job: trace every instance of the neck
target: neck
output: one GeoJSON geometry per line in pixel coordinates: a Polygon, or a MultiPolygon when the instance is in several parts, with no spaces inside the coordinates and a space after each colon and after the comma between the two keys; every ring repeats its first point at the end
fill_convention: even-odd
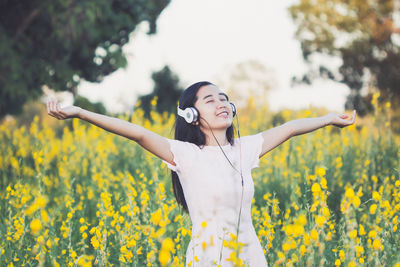
{"type": "Polygon", "coordinates": [[[213,130],[213,132],[207,129],[208,130],[203,129],[204,134],[205,132],[206,138],[206,146],[218,146],[218,144],[222,146],[229,144],[228,140],[226,136],[226,130],[213,130]]]}

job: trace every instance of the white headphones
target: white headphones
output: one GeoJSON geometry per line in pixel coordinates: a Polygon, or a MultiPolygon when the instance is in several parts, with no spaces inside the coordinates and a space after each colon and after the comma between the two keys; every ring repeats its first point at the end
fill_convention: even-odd
{"type": "MultiPolygon", "coordinates": [[[[192,123],[197,122],[199,118],[199,114],[198,110],[194,107],[190,107],[186,108],[183,110],[179,108],[179,105],[177,108],[177,112],[179,116],[183,117],[187,123],[192,123]]],[[[235,117],[236,113],[236,109],[235,105],[231,102],[229,102],[231,106],[232,110],[233,117],[235,117]]]]}

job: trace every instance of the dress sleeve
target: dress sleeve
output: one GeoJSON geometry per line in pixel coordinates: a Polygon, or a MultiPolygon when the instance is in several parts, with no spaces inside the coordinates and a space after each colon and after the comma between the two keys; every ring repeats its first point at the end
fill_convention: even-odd
{"type": "Polygon", "coordinates": [[[244,158],[247,160],[249,168],[252,169],[259,167],[259,158],[264,140],[262,133],[258,133],[258,134],[246,136],[242,137],[243,149],[242,153],[243,153],[244,158]]]}
{"type": "Polygon", "coordinates": [[[186,142],[183,142],[178,140],[170,139],[167,138],[167,142],[168,141],[170,145],[170,149],[174,157],[173,160],[174,161],[176,165],[175,166],[166,161],[162,160],[162,162],[166,164],[169,169],[176,172],[180,172],[183,163],[182,163],[184,155],[185,155],[185,151],[188,151],[188,147],[186,146],[190,145],[186,142]]]}

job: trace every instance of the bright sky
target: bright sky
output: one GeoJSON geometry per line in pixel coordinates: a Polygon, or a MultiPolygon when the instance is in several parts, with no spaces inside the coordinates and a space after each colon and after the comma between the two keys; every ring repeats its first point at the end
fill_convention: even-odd
{"type": "Polygon", "coordinates": [[[216,83],[225,74],[226,70],[239,63],[249,60],[257,60],[273,73],[276,83],[268,96],[269,107],[274,111],[284,108],[299,109],[311,105],[324,107],[333,111],[342,112],[346,96],[349,94],[349,89],[344,85],[328,81],[319,81],[310,86],[302,86],[290,87],[290,80],[293,75],[299,76],[307,70],[301,55],[300,43],[294,39],[295,27],[286,9],[295,1],[289,0],[249,0],[245,1],[233,0],[173,0],[158,19],[156,35],[150,36],[146,35],[147,23],[142,23],[132,36],[130,43],[123,47],[128,59],[128,67],[117,71],[105,78],[103,82],[98,84],[82,82],[77,92],[93,101],[102,101],[110,112],[126,111],[135,103],[137,96],[151,92],[153,85],[151,78],[151,72],[160,70],[166,63],[178,75],[184,88],[197,81],[206,80],[216,83]]]}

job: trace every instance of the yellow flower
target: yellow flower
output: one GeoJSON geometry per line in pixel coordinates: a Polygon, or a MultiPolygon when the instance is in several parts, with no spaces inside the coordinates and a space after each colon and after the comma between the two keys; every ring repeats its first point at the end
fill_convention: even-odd
{"type": "Polygon", "coordinates": [[[347,188],[345,194],[345,196],[349,199],[353,199],[353,198],[355,195],[354,190],[351,188],[347,188]]]}
{"type": "Polygon", "coordinates": [[[30,224],[31,232],[34,236],[35,235],[42,229],[42,225],[40,220],[39,219],[36,219],[32,220],[30,224]]]}
{"type": "Polygon", "coordinates": [[[173,250],[174,246],[174,243],[171,238],[167,237],[169,238],[164,239],[162,243],[162,248],[160,249],[164,250],[169,251],[173,250]]]}
{"type": "Polygon", "coordinates": [[[323,216],[317,216],[316,221],[316,223],[320,226],[322,226],[325,222],[325,217],[323,216]]]}
{"type": "Polygon", "coordinates": [[[38,206],[42,208],[45,207],[46,203],[46,201],[43,196],[40,196],[36,199],[38,206]]]}
{"type": "Polygon", "coordinates": [[[323,176],[321,179],[321,186],[323,189],[327,189],[327,181],[323,176]]]}
{"type": "Polygon", "coordinates": [[[318,240],[318,233],[314,228],[312,231],[311,229],[310,237],[311,235],[311,239],[315,240],[314,241],[318,240]]]}
{"type": "Polygon", "coordinates": [[[377,250],[381,248],[381,244],[380,239],[375,239],[377,240],[374,240],[372,245],[375,250],[377,250]]]}
{"type": "Polygon", "coordinates": [[[160,207],[157,211],[151,214],[151,219],[154,224],[154,225],[158,225],[161,219],[162,214],[161,209],[160,207]]]}
{"type": "Polygon", "coordinates": [[[366,233],[364,228],[363,225],[360,224],[359,227],[359,235],[365,235],[366,233]]]}
{"type": "Polygon", "coordinates": [[[207,222],[205,221],[204,220],[201,224],[201,225],[204,229],[207,225],[207,222]]]}
{"type": "Polygon", "coordinates": [[[340,266],[341,265],[341,261],[338,259],[336,259],[335,264],[335,266],[340,266]]]}
{"type": "Polygon", "coordinates": [[[285,242],[282,246],[282,250],[286,252],[289,250],[290,250],[291,246],[291,245],[285,242]]]}
{"type": "Polygon", "coordinates": [[[353,205],[358,208],[360,206],[361,202],[360,198],[357,196],[355,196],[352,200],[353,205]]]}
{"type": "Polygon", "coordinates": [[[307,224],[307,220],[306,216],[302,214],[303,215],[299,215],[297,219],[296,224],[304,225],[307,224]]]}
{"type": "Polygon", "coordinates": [[[314,183],[312,186],[311,191],[317,193],[321,191],[321,188],[319,184],[318,183],[314,183]]]}
{"type": "Polygon", "coordinates": [[[97,241],[96,237],[94,237],[91,239],[91,243],[95,250],[96,249],[98,248],[100,244],[98,240],[97,241]]]}
{"type": "Polygon", "coordinates": [[[319,184],[318,183],[314,183],[312,186],[311,190],[315,196],[316,195],[321,191],[321,188],[319,184]]]}
{"type": "Polygon", "coordinates": [[[306,249],[305,245],[301,245],[300,248],[300,252],[302,257],[305,253],[306,251],[306,249]]]}
{"type": "Polygon", "coordinates": [[[133,239],[129,239],[127,242],[127,246],[128,248],[136,246],[136,240],[133,239]]]}
{"type": "Polygon", "coordinates": [[[41,215],[41,219],[46,223],[50,222],[49,221],[49,217],[48,214],[46,210],[43,209],[40,211],[41,215]]]}
{"type": "Polygon", "coordinates": [[[345,258],[345,254],[343,250],[340,250],[339,253],[340,260],[344,262],[345,258]]]}
{"type": "Polygon", "coordinates": [[[72,251],[71,256],[72,258],[76,258],[77,257],[77,253],[74,251],[72,251]]]}
{"type": "Polygon", "coordinates": [[[43,236],[39,236],[37,239],[37,242],[42,245],[44,245],[44,237],[43,236]]]}
{"type": "Polygon", "coordinates": [[[374,199],[377,203],[381,198],[381,197],[379,193],[375,191],[372,193],[373,200],[374,199]]]}
{"type": "Polygon", "coordinates": [[[353,239],[355,239],[357,236],[357,230],[353,230],[349,233],[349,237],[353,239]]]}
{"type": "Polygon", "coordinates": [[[362,254],[360,253],[364,253],[364,247],[360,246],[356,246],[356,251],[357,255],[362,254]]]}
{"type": "Polygon", "coordinates": [[[371,230],[368,235],[369,238],[371,238],[375,239],[377,235],[377,232],[375,230],[371,230]]]}
{"type": "Polygon", "coordinates": [[[159,259],[160,263],[162,266],[166,266],[170,260],[171,257],[169,251],[163,250],[161,250],[159,254],[159,259]]]}
{"type": "Polygon", "coordinates": [[[330,216],[330,212],[328,208],[327,207],[323,207],[322,210],[322,212],[324,216],[329,218],[330,216]]]}
{"type": "Polygon", "coordinates": [[[186,228],[182,227],[181,232],[182,230],[182,235],[185,236],[187,235],[187,231],[186,228]]]}
{"type": "Polygon", "coordinates": [[[375,214],[377,207],[377,205],[376,204],[372,204],[370,207],[370,214],[375,214]]]}
{"type": "Polygon", "coordinates": [[[318,168],[316,172],[316,174],[322,177],[323,176],[327,173],[326,172],[324,168],[318,168]]]}

